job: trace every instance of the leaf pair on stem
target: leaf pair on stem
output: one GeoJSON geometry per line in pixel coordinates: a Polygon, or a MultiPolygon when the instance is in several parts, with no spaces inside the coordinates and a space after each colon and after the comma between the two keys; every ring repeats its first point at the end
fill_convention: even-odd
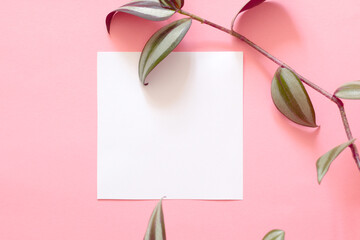
{"type": "MultiPolygon", "coordinates": [[[[282,114],[295,123],[308,127],[317,127],[314,108],[305,88],[297,76],[291,71],[285,68],[279,67],[274,76],[271,87],[272,98],[275,105],[282,114]]],[[[320,184],[323,178],[327,172],[331,164],[341,152],[354,143],[355,139],[352,139],[332,149],[320,157],[317,161],[316,165],[317,169],[318,183],[320,184]]],[[[346,83],[335,91],[334,95],[339,98],[356,99],[360,99],[360,81],[355,82],[346,83]]]]}
{"type": "MultiPolygon", "coordinates": [[[[272,98],[275,105],[282,114],[295,123],[308,127],[317,127],[314,108],[305,88],[297,76],[291,71],[285,68],[279,67],[274,76],[271,87],[272,98]]],[[[341,152],[354,143],[355,139],[350,139],[350,140],[332,149],[320,157],[317,161],[316,165],[317,169],[318,183],[320,184],[323,178],[327,172],[331,164],[341,152]]],[[[334,95],[339,98],[356,99],[360,99],[360,81],[345,84],[335,91],[334,95]]]]}

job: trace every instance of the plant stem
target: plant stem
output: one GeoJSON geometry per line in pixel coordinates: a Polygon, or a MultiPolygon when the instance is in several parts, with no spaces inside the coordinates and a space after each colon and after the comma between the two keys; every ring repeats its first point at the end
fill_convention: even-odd
{"type": "MultiPolygon", "coordinates": [[[[180,9],[178,13],[185,15],[204,24],[208,25],[217,29],[233,36],[239,39],[247,44],[259,52],[279,66],[288,69],[298,76],[301,81],[330,100],[335,103],[338,107],[340,112],[344,127],[348,140],[354,139],[353,138],[348,121],[346,115],[343,102],[338,98],[332,94],[323,89],[309,80],[298,73],[295,70],[279,59],[275,57],[247,38],[244,36],[234,31],[224,27],[200,17],[193,14],[180,9]]],[[[360,171],[360,159],[358,151],[355,144],[351,144],[350,147],[351,150],[356,163],[360,171]]]]}
{"type": "MultiPolygon", "coordinates": [[[[347,136],[349,140],[353,139],[353,138],[348,121],[346,115],[343,102],[338,98],[334,95],[332,101],[336,103],[339,109],[343,123],[345,130],[347,136]]],[[[360,171],[360,161],[359,154],[357,148],[355,144],[352,144],[349,146],[352,152],[353,156],[353,157],[355,160],[360,171]]]]}

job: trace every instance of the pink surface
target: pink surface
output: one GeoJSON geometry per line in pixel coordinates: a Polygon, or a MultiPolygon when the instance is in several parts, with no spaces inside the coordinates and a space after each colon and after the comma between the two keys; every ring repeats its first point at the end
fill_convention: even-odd
{"type": "MultiPolygon", "coordinates": [[[[96,51],[140,51],[149,36],[165,22],[153,23],[127,15],[116,16],[111,38],[107,35],[104,20],[107,13],[126,2],[125,0],[90,1],[48,1],[40,0],[26,1],[2,0],[0,15],[1,50],[0,65],[0,133],[0,240],[75,239],[142,239],[150,214],[156,201],[100,201],[96,199],[96,140],[97,116],[96,93],[96,51]]],[[[296,126],[281,116],[273,105],[270,96],[270,82],[276,66],[241,42],[219,31],[195,22],[177,51],[244,50],[245,143],[244,148],[244,201],[164,201],[164,207],[168,240],[217,239],[261,239],[268,230],[279,228],[286,230],[286,240],[305,239],[360,239],[360,175],[348,149],[335,161],[320,187],[316,181],[315,160],[323,153],[346,140],[337,109],[334,104],[310,90],[321,129],[311,130],[296,126]]],[[[239,19],[235,28],[321,86],[332,92],[342,83],[360,79],[359,61],[360,43],[360,7],[357,0],[335,1],[323,1],[303,0],[285,1],[273,0],[248,12],[239,19]]],[[[185,2],[185,9],[229,27],[232,17],[245,1],[226,0],[215,2],[200,0],[185,2]]],[[[346,100],[346,108],[354,136],[360,137],[359,111],[360,102],[346,100]]]]}

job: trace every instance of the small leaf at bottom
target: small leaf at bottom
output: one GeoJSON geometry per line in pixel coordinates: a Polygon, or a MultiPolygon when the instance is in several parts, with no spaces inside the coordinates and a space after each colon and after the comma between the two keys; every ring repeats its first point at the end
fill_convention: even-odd
{"type": "Polygon", "coordinates": [[[318,159],[316,164],[317,168],[318,182],[320,184],[323,178],[327,172],[331,164],[336,157],[347,147],[352,144],[355,140],[356,139],[353,139],[336,147],[331,150],[322,156],[318,159]]]}
{"type": "Polygon", "coordinates": [[[160,200],[154,209],[149,221],[148,227],[146,233],[144,237],[144,240],[166,240],[165,226],[163,213],[162,206],[162,200],[160,200]]]}
{"type": "Polygon", "coordinates": [[[264,236],[263,240],[284,240],[285,232],[282,230],[275,229],[277,230],[273,230],[268,233],[264,236]]]}

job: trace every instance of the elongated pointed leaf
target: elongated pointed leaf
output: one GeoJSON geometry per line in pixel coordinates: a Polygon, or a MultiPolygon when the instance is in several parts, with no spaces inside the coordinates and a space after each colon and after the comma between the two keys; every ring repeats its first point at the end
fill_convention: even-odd
{"type": "Polygon", "coordinates": [[[129,13],[130,14],[146,19],[154,21],[160,21],[165,20],[171,17],[175,12],[174,10],[164,8],[160,3],[159,0],[137,0],[124,5],[113,11],[108,14],[106,18],[106,25],[108,33],[110,33],[110,28],[113,17],[119,12],[129,13]]]}
{"type": "Polygon", "coordinates": [[[275,229],[277,230],[273,230],[268,233],[264,236],[263,240],[284,240],[285,232],[282,230],[275,229]]]}
{"type": "Polygon", "coordinates": [[[157,205],[154,209],[149,221],[148,227],[146,233],[144,237],[144,240],[166,240],[165,226],[163,213],[162,206],[162,200],[160,200],[157,205]]]}
{"type": "Polygon", "coordinates": [[[271,89],[271,93],[273,101],[279,111],[292,121],[298,124],[309,127],[317,127],[315,118],[315,114],[313,106],[309,97],[303,85],[297,76],[291,71],[285,68],[280,67],[276,72],[272,81],[271,89]]]}
{"type": "Polygon", "coordinates": [[[244,5],[236,15],[233,19],[231,25],[231,30],[233,30],[234,24],[236,19],[240,14],[241,13],[245,11],[255,7],[263,3],[264,2],[266,1],[264,0],[251,0],[247,2],[248,3],[244,5]]]}
{"type": "Polygon", "coordinates": [[[160,0],[160,2],[164,7],[176,10],[182,8],[184,4],[184,0],[160,0]]]}
{"type": "Polygon", "coordinates": [[[174,48],[179,44],[186,34],[190,27],[192,22],[190,18],[184,18],[171,23],[168,25],[162,28],[153,35],[146,44],[144,48],[140,57],[139,66],[139,77],[141,82],[146,86],[145,80],[147,76],[165,57],[169,55],[174,48]]]}
{"type": "Polygon", "coordinates": [[[360,81],[353,81],[355,82],[350,82],[343,85],[335,91],[334,95],[338,97],[338,98],[349,99],[360,99],[360,81]]]}
{"type": "Polygon", "coordinates": [[[355,141],[355,139],[353,139],[336,147],[332,149],[318,159],[316,165],[317,169],[318,183],[320,184],[323,178],[327,172],[331,164],[341,152],[355,141]]]}

